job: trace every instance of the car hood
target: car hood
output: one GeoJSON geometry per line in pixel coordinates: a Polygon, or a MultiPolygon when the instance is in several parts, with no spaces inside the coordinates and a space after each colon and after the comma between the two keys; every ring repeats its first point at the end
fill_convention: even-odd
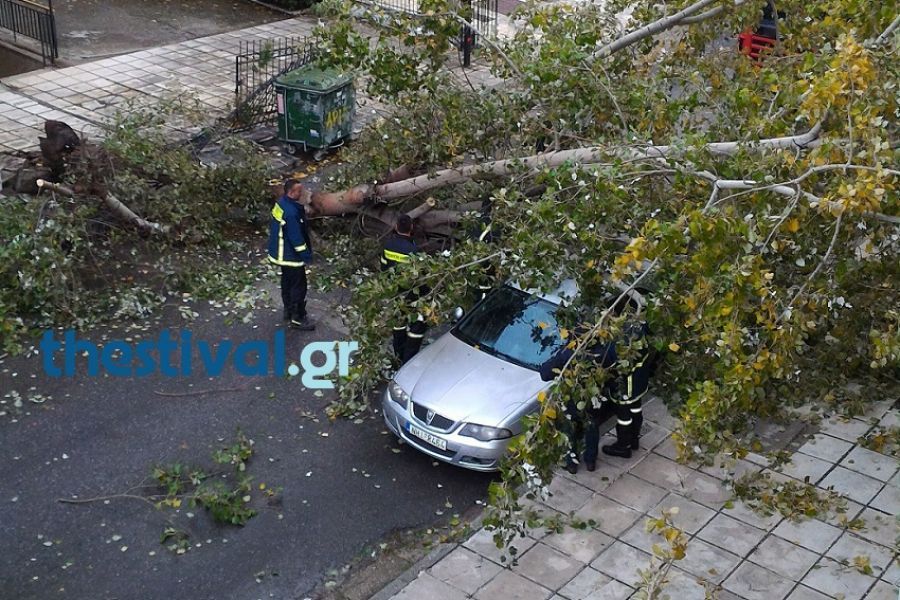
{"type": "Polygon", "coordinates": [[[525,403],[536,402],[537,393],[548,385],[541,379],[539,373],[502,360],[470,346],[447,332],[419,353],[396,374],[395,381],[418,403],[456,422],[463,421],[496,427],[525,403]]]}

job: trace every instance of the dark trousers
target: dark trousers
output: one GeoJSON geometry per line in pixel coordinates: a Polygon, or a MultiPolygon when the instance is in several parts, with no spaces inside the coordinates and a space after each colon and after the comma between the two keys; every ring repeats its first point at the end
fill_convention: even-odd
{"type": "Polygon", "coordinates": [[[285,309],[289,312],[292,319],[302,320],[306,315],[306,298],[308,285],[305,266],[293,267],[295,266],[281,266],[281,293],[285,309]]]}
{"type": "Polygon", "coordinates": [[[580,412],[573,402],[569,402],[566,406],[566,414],[570,417],[566,421],[565,432],[569,439],[570,445],[570,453],[567,459],[568,464],[574,462],[578,454],[578,444],[584,439],[584,450],[583,457],[586,462],[596,462],[598,454],[600,437],[599,430],[599,425],[612,415],[615,409],[610,401],[603,401],[599,408],[590,407],[580,412]]]}
{"type": "Polygon", "coordinates": [[[418,352],[421,347],[425,333],[427,332],[427,326],[424,321],[414,320],[407,325],[401,326],[395,326],[393,329],[393,349],[396,357],[404,364],[410,360],[418,352]]]}

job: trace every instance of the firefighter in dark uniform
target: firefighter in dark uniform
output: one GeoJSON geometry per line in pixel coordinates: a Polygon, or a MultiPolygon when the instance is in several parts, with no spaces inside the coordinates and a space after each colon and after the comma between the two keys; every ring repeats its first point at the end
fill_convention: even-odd
{"type": "MultiPolygon", "coordinates": [[[[384,271],[409,262],[412,255],[418,253],[418,248],[412,238],[413,232],[413,225],[412,220],[407,214],[401,214],[397,220],[393,234],[386,241],[383,248],[380,267],[384,271]]],[[[419,315],[408,323],[395,324],[393,328],[393,351],[401,363],[405,363],[413,357],[420,349],[427,327],[422,316],[419,315]]],[[[414,291],[408,291],[405,295],[406,303],[413,304],[420,296],[414,291]]]]}
{"type": "MultiPolygon", "coordinates": [[[[616,394],[616,377],[609,377],[604,384],[600,405],[586,407],[584,411],[579,411],[573,400],[566,403],[565,414],[566,420],[562,427],[569,439],[570,449],[566,459],[566,470],[573,474],[577,473],[578,444],[583,438],[584,444],[583,460],[588,471],[595,471],[600,439],[599,427],[613,412],[612,399],[616,394]]],[[[595,343],[584,351],[587,358],[592,361],[597,368],[610,369],[616,364],[615,345],[610,343],[595,343]]],[[[574,349],[567,345],[541,366],[540,371],[541,378],[546,382],[555,378],[573,355],[574,349]]]]}
{"type": "MultiPolygon", "coordinates": [[[[613,405],[617,421],[616,426],[617,442],[602,447],[603,452],[608,455],[625,458],[630,458],[633,450],[639,449],[639,440],[643,419],[641,401],[648,389],[653,360],[648,343],[649,326],[637,317],[624,323],[622,334],[622,340],[618,349],[616,366],[620,379],[617,392],[613,397],[613,405]]],[[[620,302],[614,308],[614,312],[621,314],[624,303],[620,302]]]]}
{"type": "Polygon", "coordinates": [[[279,198],[272,207],[268,243],[268,261],[281,267],[281,291],[284,308],[284,320],[289,322],[291,327],[310,332],[315,329],[315,325],[308,317],[306,311],[307,280],[306,263],[311,259],[312,254],[305,210],[301,200],[303,196],[303,187],[297,180],[289,179],[284,182],[284,195],[279,198]]]}

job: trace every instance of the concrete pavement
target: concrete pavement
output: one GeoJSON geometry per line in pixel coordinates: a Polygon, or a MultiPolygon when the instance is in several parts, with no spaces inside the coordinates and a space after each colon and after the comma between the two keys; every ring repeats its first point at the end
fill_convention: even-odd
{"type": "Polygon", "coordinates": [[[461,544],[446,548],[440,559],[386,588],[377,600],[548,600],[623,600],[634,596],[640,580],[638,569],[649,569],[653,544],[666,545],[661,537],[645,532],[645,521],[674,506],[679,509],[673,520],[689,537],[685,559],[675,562],[662,593],[679,600],[830,600],[897,600],[900,575],[897,552],[900,518],[900,464],[895,457],[863,448],[856,440],[874,428],[900,426],[900,413],[891,400],[873,404],[869,414],[856,419],[831,418],[823,423],[820,432],[801,443],[789,463],[772,474],[776,479],[808,481],[823,489],[832,488],[847,499],[846,521],[835,515],[800,521],[757,514],[741,501],[733,501],[724,479],[747,472],[768,471],[766,458],[752,454],[729,469],[676,464],[670,429],[675,423],[658,400],[647,407],[641,450],[628,460],[603,458],[593,474],[583,470],[573,476],[561,470],[550,487],[551,496],[538,507],[546,514],[574,512],[577,517],[598,521],[596,527],[549,534],[539,530],[513,543],[519,554],[517,566],[502,562],[488,530],[481,529],[461,544]],[[856,518],[863,522],[862,529],[849,529],[841,525],[856,518]],[[871,573],[855,566],[869,564],[871,573]]]}

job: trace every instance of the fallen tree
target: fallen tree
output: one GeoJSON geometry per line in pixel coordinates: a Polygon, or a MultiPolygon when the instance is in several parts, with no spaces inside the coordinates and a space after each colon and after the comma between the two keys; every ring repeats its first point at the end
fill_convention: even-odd
{"type": "MultiPolygon", "coordinates": [[[[467,285],[488,278],[550,289],[563,278],[575,279],[582,294],[574,303],[596,317],[580,323],[564,310],[556,332],[588,331],[573,342],[577,350],[596,336],[615,340],[623,323],[601,308],[604,299],[652,279],[647,311],[656,349],[666,358],[655,389],[683,419],[675,436],[682,459],[701,459],[716,451],[741,454],[754,419],[786,414],[792,404],[809,401],[849,412],[866,399],[853,396],[851,379],[896,397],[900,339],[896,301],[898,282],[898,165],[896,7],[863,7],[853,2],[778,2],[780,40],[771,56],[754,61],[736,51],[734,36],[759,25],[763,0],[706,0],[670,3],[611,1],[603,6],[532,3],[521,7],[512,39],[484,44],[482,54],[507,84],[465,88],[447,74],[447,56],[460,22],[473,23],[449,4],[436,0],[421,3],[420,15],[378,15],[374,43],[356,34],[351,16],[343,14],[320,33],[319,46],[335,65],[364,72],[367,92],[392,108],[391,117],[374,123],[348,155],[344,182],[374,182],[314,199],[323,215],[371,210],[370,200],[395,205],[407,198],[435,197],[442,211],[480,200],[479,217],[497,233],[489,243],[465,240],[443,255],[424,257],[378,278],[361,271],[347,318],[362,353],[334,414],[365,410],[368,395],[390,362],[386,343],[391,324],[413,309],[435,324],[465,299],[467,285]],[[395,301],[402,290],[426,282],[431,291],[410,308],[395,301]],[[398,164],[420,166],[408,177],[383,182],[380,176],[398,164]]],[[[507,527],[523,515],[516,488],[523,483],[534,497],[542,492],[568,442],[557,427],[566,400],[583,407],[596,402],[608,373],[581,361],[577,351],[504,463],[504,482],[492,487],[491,524],[507,527]]]]}

